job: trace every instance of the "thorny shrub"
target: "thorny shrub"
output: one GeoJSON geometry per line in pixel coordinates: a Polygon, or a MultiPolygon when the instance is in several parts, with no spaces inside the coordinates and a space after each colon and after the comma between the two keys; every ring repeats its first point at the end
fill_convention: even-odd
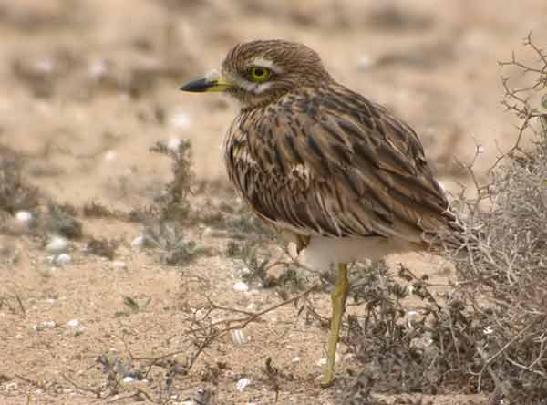
{"type": "Polygon", "coordinates": [[[148,212],[144,213],[139,220],[143,222],[145,226],[142,234],[144,246],[155,248],[160,251],[160,263],[170,265],[186,265],[200,255],[208,253],[209,249],[199,246],[188,237],[185,227],[191,220],[190,216],[194,214],[194,210],[188,198],[191,192],[193,173],[192,175],[191,143],[187,140],[181,140],[176,145],[170,145],[164,142],[157,142],[150,150],[171,158],[171,170],[173,177],[166,186],[162,194],[155,199],[155,203],[148,212]]]}
{"type": "Polygon", "coordinates": [[[473,181],[476,196],[469,198],[467,189],[454,197],[453,205],[463,229],[458,242],[443,243],[445,254],[456,267],[458,282],[450,287],[445,297],[437,299],[429,291],[427,279],[415,277],[402,266],[398,277],[390,276],[382,266],[367,272],[360,272],[364,278],[352,292],[355,296],[366,300],[364,320],[351,318],[347,340],[363,363],[363,371],[352,381],[345,399],[345,403],[382,403],[371,392],[454,392],[465,393],[482,392],[490,396],[492,404],[546,404],[547,398],[547,99],[547,54],[528,37],[524,44],[537,60],[535,64],[524,64],[513,55],[510,61],[499,63],[503,71],[510,69],[512,78],[501,79],[505,92],[502,103],[519,121],[516,144],[498,159],[490,170],[486,184],[478,180],[473,167],[480,153],[479,146],[474,161],[464,166],[473,181]],[[423,306],[411,316],[400,301],[410,294],[420,298],[423,306]],[[514,81],[518,79],[532,84],[516,87],[514,81]]]}

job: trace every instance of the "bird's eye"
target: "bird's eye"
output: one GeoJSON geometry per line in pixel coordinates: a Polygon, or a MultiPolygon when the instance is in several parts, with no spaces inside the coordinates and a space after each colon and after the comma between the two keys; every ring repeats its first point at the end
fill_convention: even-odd
{"type": "Polygon", "coordinates": [[[251,67],[249,70],[249,76],[251,80],[255,82],[260,83],[264,82],[269,79],[271,74],[271,70],[267,68],[263,67],[251,67]]]}

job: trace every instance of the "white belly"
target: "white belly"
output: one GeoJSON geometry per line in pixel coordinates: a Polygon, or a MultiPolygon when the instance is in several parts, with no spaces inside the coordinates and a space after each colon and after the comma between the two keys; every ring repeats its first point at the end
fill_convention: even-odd
{"type": "Polygon", "coordinates": [[[382,259],[387,255],[419,250],[418,246],[400,239],[376,237],[353,237],[341,238],[318,236],[312,236],[309,244],[300,254],[299,261],[307,267],[320,272],[324,272],[329,270],[333,266],[340,263],[349,263],[357,261],[364,262],[368,260],[375,261],[382,259]]]}

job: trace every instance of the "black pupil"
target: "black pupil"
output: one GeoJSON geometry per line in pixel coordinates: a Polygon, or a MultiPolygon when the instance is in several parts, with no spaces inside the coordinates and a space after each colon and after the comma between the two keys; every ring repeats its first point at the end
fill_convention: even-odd
{"type": "Polygon", "coordinates": [[[255,76],[260,77],[264,76],[265,74],[265,70],[262,68],[255,68],[254,71],[255,76]]]}

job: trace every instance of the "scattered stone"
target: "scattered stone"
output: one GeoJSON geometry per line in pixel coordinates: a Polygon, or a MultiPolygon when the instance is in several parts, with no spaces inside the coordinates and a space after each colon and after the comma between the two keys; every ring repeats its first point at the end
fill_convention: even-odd
{"type": "Polygon", "coordinates": [[[252,383],[251,379],[246,378],[242,378],[238,380],[236,384],[236,389],[241,392],[248,386],[252,383]]]}
{"type": "Polygon", "coordinates": [[[241,282],[238,282],[233,285],[233,289],[236,291],[242,292],[246,292],[249,291],[249,285],[244,282],[240,281],[241,282]]]}
{"type": "Polygon", "coordinates": [[[143,235],[139,235],[131,242],[131,246],[137,248],[144,246],[145,242],[145,238],[143,235]]]}
{"type": "Polygon", "coordinates": [[[80,321],[77,319],[72,319],[68,321],[66,325],[71,328],[79,328],[80,326],[80,321]]]}
{"type": "Polygon", "coordinates": [[[15,218],[16,222],[20,224],[25,226],[29,226],[32,222],[34,218],[33,214],[31,212],[25,211],[20,211],[15,213],[15,218]]]}
{"type": "Polygon", "coordinates": [[[48,259],[49,263],[59,267],[67,265],[71,263],[71,256],[66,253],[62,253],[60,254],[48,256],[48,259]]]}
{"type": "Polygon", "coordinates": [[[33,329],[38,332],[38,331],[42,331],[48,329],[52,329],[56,327],[57,326],[56,322],[52,320],[47,320],[49,321],[44,321],[40,323],[33,326],[33,329]]]}
{"type": "Polygon", "coordinates": [[[327,359],[325,358],[320,358],[316,363],[317,366],[322,367],[326,365],[327,361],[327,359]]]}
{"type": "Polygon", "coordinates": [[[245,335],[243,329],[233,329],[229,332],[231,332],[231,336],[232,342],[233,344],[238,346],[243,345],[249,342],[249,337],[245,335]]]}
{"type": "Polygon", "coordinates": [[[67,239],[61,236],[57,235],[54,235],[50,237],[49,241],[46,245],[46,250],[47,252],[56,254],[65,253],[68,249],[68,243],[67,239]]]}

